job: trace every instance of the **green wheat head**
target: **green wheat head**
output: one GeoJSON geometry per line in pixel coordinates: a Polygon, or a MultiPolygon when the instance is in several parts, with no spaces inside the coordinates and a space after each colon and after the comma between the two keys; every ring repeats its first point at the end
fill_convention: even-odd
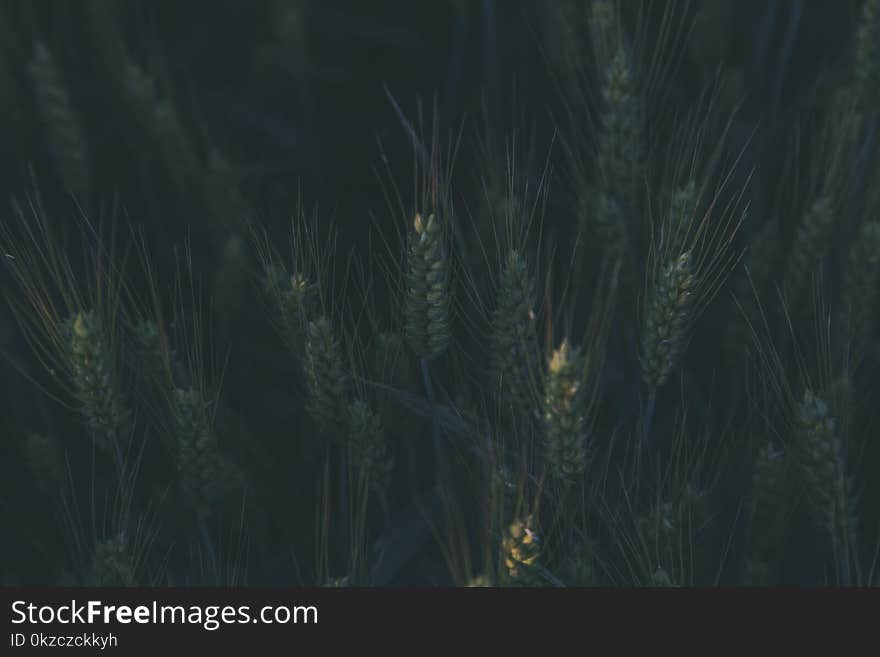
{"type": "Polygon", "coordinates": [[[843,310],[847,315],[850,338],[857,353],[868,344],[876,318],[876,303],[880,289],[880,221],[870,221],[862,224],[850,250],[849,258],[844,274],[842,293],[843,310]]]}
{"type": "Polygon", "coordinates": [[[393,465],[381,418],[367,403],[361,400],[355,400],[348,406],[349,438],[349,450],[355,469],[365,477],[371,491],[379,495],[385,492],[389,483],[393,465]]]}
{"type": "Polygon", "coordinates": [[[830,538],[838,558],[847,564],[853,550],[857,547],[857,526],[856,511],[851,479],[847,473],[843,443],[838,433],[837,423],[825,400],[807,389],[798,408],[797,421],[797,447],[800,460],[800,470],[807,489],[814,517],[830,538]]]}
{"type": "Polygon", "coordinates": [[[534,407],[536,387],[534,383],[538,362],[534,287],[525,258],[517,250],[510,250],[502,270],[492,322],[491,370],[493,375],[493,384],[499,386],[502,399],[516,408],[527,410],[534,407]]]}
{"type": "Polygon", "coordinates": [[[880,3],[876,0],[865,0],[862,6],[860,21],[856,34],[855,43],[855,70],[856,96],[863,109],[872,114],[876,113],[876,105],[880,88],[880,41],[880,3]]]}
{"type": "Polygon", "coordinates": [[[784,453],[775,449],[771,443],[765,443],[759,450],[755,460],[750,501],[750,513],[751,519],[749,552],[745,562],[743,578],[746,585],[753,586],[769,586],[774,584],[774,577],[783,546],[787,497],[787,459],[784,453]]]}
{"type": "Polygon", "coordinates": [[[187,503],[200,515],[208,515],[212,507],[217,500],[222,487],[221,459],[218,452],[217,439],[213,428],[210,403],[204,399],[200,391],[192,388],[186,389],[177,388],[173,391],[172,408],[175,426],[176,449],[175,460],[184,497],[187,503]]]}
{"type": "Polygon", "coordinates": [[[68,190],[78,198],[87,201],[90,193],[90,164],[87,143],[80,121],[74,109],[64,77],[48,47],[38,40],[34,45],[33,57],[28,65],[28,72],[34,92],[37,108],[44,125],[49,148],[60,177],[68,190]]]}
{"type": "Polygon", "coordinates": [[[405,316],[405,334],[408,342],[417,356],[427,360],[435,359],[446,351],[450,338],[450,295],[449,260],[443,223],[438,215],[430,214],[426,220],[418,212],[414,219],[409,238],[407,263],[408,267],[406,279],[407,287],[404,312],[405,316]]]}
{"type": "Polygon", "coordinates": [[[792,244],[784,277],[784,287],[792,304],[797,304],[808,288],[811,274],[815,271],[825,253],[834,226],[835,212],[832,196],[825,194],[815,200],[807,210],[797,231],[792,244]]]}
{"type": "Polygon", "coordinates": [[[308,401],[307,406],[309,412],[319,429],[329,435],[338,437],[344,431],[348,405],[347,401],[350,390],[350,377],[343,351],[328,317],[321,317],[308,323],[306,334],[304,369],[306,380],[308,401]]]}
{"type": "Polygon", "coordinates": [[[99,542],[95,547],[92,570],[89,577],[89,585],[100,587],[133,587],[139,585],[133,561],[130,554],[128,542],[125,533],[120,533],[115,536],[99,542]]]}
{"type": "Polygon", "coordinates": [[[651,291],[645,314],[641,337],[641,359],[643,380],[653,388],[658,388],[664,384],[677,366],[687,337],[696,282],[690,253],[686,252],[665,263],[651,291]]]}
{"type": "Polygon", "coordinates": [[[71,374],[81,409],[96,445],[112,454],[118,447],[117,442],[123,438],[122,434],[128,421],[128,413],[123,402],[112,350],[101,321],[93,311],[82,311],[64,323],[63,331],[68,337],[68,352],[71,374]]]}
{"type": "Polygon", "coordinates": [[[545,459],[553,476],[566,486],[572,485],[584,472],[586,465],[585,403],[582,386],[584,361],[580,350],[571,346],[565,339],[551,356],[545,377],[544,398],[545,459]]]}

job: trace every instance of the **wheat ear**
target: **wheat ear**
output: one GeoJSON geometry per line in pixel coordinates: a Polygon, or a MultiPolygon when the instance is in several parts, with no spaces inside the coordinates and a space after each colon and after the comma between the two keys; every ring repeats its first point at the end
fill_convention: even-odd
{"type": "Polygon", "coordinates": [[[604,105],[598,155],[598,168],[606,183],[608,193],[620,203],[629,203],[637,197],[639,174],[641,167],[642,109],[629,52],[624,45],[619,45],[607,68],[602,94],[604,105]]]}
{"type": "Polygon", "coordinates": [[[213,429],[210,403],[204,399],[200,391],[193,388],[184,389],[174,388],[172,400],[176,442],[177,440],[176,463],[182,489],[187,503],[202,517],[209,515],[211,508],[217,500],[221,487],[221,464],[216,436],[213,429]]]}
{"type": "Polygon", "coordinates": [[[857,350],[865,346],[870,336],[876,316],[875,303],[880,285],[880,221],[865,222],[861,227],[852,246],[847,267],[845,271],[843,290],[843,307],[849,318],[850,337],[857,350]]]}
{"type": "Polygon", "coordinates": [[[775,449],[769,441],[761,447],[755,459],[750,504],[750,541],[744,568],[744,584],[748,586],[769,586],[774,584],[773,575],[776,571],[783,538],[784,516],[786,509],[786,485],[787,461],[784,453],[775,449]]]}
{"type": "Polygon", "coordinates": [[[643,379],[654,390],[663,385],[677,366],[686,340],[696,282],[690,252],[686,252],[666,264],[654,284],[645,314],[641,340],[642,349],[641,362],[643,379]]]}
{"type": "Polygon", "coordinates": [[[836,421],[824,399],[807,390],[797,410],[797,443],[802,475],[807,488],[813,513],[819,523],[829,535],[840,569],[841,585],[851,585],[853,575],[850,558],[857,551],[857,524],[851,478],[847,475],[843,444],[837,430],[836,421]]]}
{"type": "Polygon", "coordinates": [[[875,113],[880,89],[880,0],[865,0],[862,6],[861,16],[856,36],[855,59],[855,69],[856,97],[862,108],[875,113]]]}
{"type": "Polygon", "coordinates": [[[350,388],[349,373],[340,343],[335,336],[331,322],[327,317],[321,317],[308,323],[305,347],[304,370],[306,378],[308,397],[308,411],[320,430],[332,436],[339,437],[344,430],[348,404],[347,400],[350,388]]]}
{"type": "Polygon", "coordinates": [[[491,369],[495,385],[499,388],[502,400],[529,413],[535,406],[535,389],[534,380],[538,362],[536,327],[534,283],[530,276],[525,258],[516,250],[510,250],[501,274],[492,321],[491,369]]]}
{"type": "Polygon", "coordinates": [[[553,475],[565,486],[572,485],[584,471],[586,463],[585,408],[582,385],[583,375],[583,359],[580,351],[564,340],[551,356],[545,378],[544,397],[545,459],[553,475]]]}
{"type": "Polygon", "coordinates": [[[348,407],[349,429],[349,448],[352,462],[364,477],[369,487],[375,493],[382,495],[388,486],[393,466],[380,416],[372,410],[368,404],[361,400],[355,400],[348,407]]]}
{"type": "Polygon", "coordinates": [[[100,587],[133,587],[137,585],[137,579],[134,565],[129,551],[128,542],[124,533],[120,533],[115,536],[99,542],[95,547],[92,569],[89,577],[90,585],[100,587]]]}
{"type": "Polygon", "coordinates": [[[450,313],[449,262],[444,231],[440,218],[432,213],[426,220],[417,212],[409,238],[407,285],[407,294],[405,302],[405,334],[412,349],[422,359],[431,360],[445,353],[450,337],[449,317],[450,313]]]}
{"type": "Polygon", "coordinates": [[[538,563],[541,553],[541,542],[538,535],[534,530],[534,522],[531,516],[516,520],[509,525],[505,532],[501,542],[502,562],[503,567],[501,580],[508,584],[522,586],[538,585],[541,581],[538,570],[538,563]]]}
{"type": "Polygon", "coordinates": [[[46,130],[47,144],[62,181],[69,191],[82,201],[89,199],[90,177],[89,158],[87,144],[80,121],[75,112],[62,73],[48,48],[38,40],[34,45],[34,52],[27,69],[33,87],[37,110],[46,130]]]}
{"type": "Polygon", "coordinates": [[[808,287],[810,276],[818,265],[824,254],[833,228],[835,217],[832,196],[825,194],[816,199],[807,211],[798,229],[791,247],[784,280],[784,286],[790,303],[796,306],[808,287]]]}
{"type": "Polygon", "coordinates": [[[78,400],[94,441],[98,447],[120,459],[119,439],[128,421],[129,415],[124,405],[111,347],[101,322],[93,311],[81,311],[63,324],[62,331],[68,337],[68,355],[73,382],[78,400]]]}

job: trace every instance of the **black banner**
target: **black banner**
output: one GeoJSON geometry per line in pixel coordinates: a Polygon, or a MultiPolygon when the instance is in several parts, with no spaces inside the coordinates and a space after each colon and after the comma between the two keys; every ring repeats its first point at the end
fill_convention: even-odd
{"type": "Polygon", "coordinates": [[[399,645],[418,651],[444,644],[467,648],[475,639],[501,645],[555,644],[563,640],[598,645],[610,641],[619,648],[635,643],[670,647],[712,634],[713,644],[759,637],[808,638],[819,631],[848,643],[875,622],[876,594],[863,591],[660,590],[556,589],[128,589],[75,588],[61,589],[10,588],[2,590],[6,634],[2,654],[59,648],[80,648],[134,655],[146,650],[208,649],[241,650],[274,646],[313,646],[316,639],[325,648],[355,645],[377,649],[399,645]]]}

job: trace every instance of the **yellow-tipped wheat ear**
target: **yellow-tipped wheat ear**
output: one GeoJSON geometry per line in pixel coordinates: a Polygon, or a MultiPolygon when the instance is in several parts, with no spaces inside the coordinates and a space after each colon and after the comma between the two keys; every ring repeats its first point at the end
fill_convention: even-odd
{"type": "Polygon", "coordinates": [[[174,388],[172,401],[177,445],[176,463],[185,500],[198,514],[204,516],[208,515],[213,504],[217,501],[221,487],[221,464],[216,437],[212,427],[210,405],[198,390],[191,388],[186,389],[174,388]]]}
{"type": "Polygon", "coordinates": [[[641,340],[642,345],[641,364],[643,380],[654,389],[663,385],[677,366],[687,335],[696,284],[690,252],[685,252],[665,265],[654,283],[654,287],[650,294],[643,325],[641,340]]]}
{"type": "Polygon", "coordinates": [[[445,234],[440,219],[433,213],[425,221],[420,213],[416,213],[409,237],[407,285],[407,294],[405,302],[405,334],[412,349],[421,359],[430,360],[438,357],[445,352],[450,338],[450,308],[449,265],[445,234]]]}
{"type": "Polygon", "coordinates": [[[66,188],[80,200],[88,200],[90,183],[90,170],[87,144],[81,125],[72,105],[62,72],[58,67],[49,49],[42,43],[37,40],[34,44],[34,53],[28,65],[28,73],[33,89],[38,114],[44,125],[47,145],[61,179],[66,188]]]}
{"type": "Polygon", "coordinates": [[[110,344],[99,320],[93,310],[78,313],[64,324],[62,330],[68,337],[68,356],[76,394],[93,439],[98,447],[114,455],[118,455],[118,440],[128,420],[128,414],[123,403],[110,344]]]}
{"type": "Polygon", "coordinates": [[[876,302],[880,280],[880,221],[871,221],[863,224],[851,249],[848,265],[845,274],[843,293],[843,309],[847,314],[851,340],[856,350],[860,350],[868,341],[876,315],[876,302]]]}
{"type": "Polygon", "coordinates": [[[345,428],[349,382],[349,373],[340,344],[336,338],[330,320],[324,316],[308,323],[306,339],[304,366],[308,395],[308,411],[320,430],[330,435],[338,437],[345,428]]]}
{"type": "Polygon", "coordinates": [[[535,407],[534,376],[537,371],[537,347],[534,286],[524,257],[517,250],[510,250],[501,274],[492,324],[491,368],[494,386],[500,386],[501,398],[515,407],[529,412],[535,407]]]}
{"type": "Polygon", "coordinates": [[[393,466],[380,416],[371,409],[367,403],[361,400],[356,400],[348,407],[349,427],[349,451],[355,471],[363,475],[372,491],[380,495],[386,490],[393,466]]]}
{"type": "Polygon", "coordinates": [[[807,389],[797,411],[796,439],[802,475],[807,488],[813,513],[817,521],[828,533],[842,569],[840,575],[849,580],[849,559],[857,545],[857,524],[851,478],[847,476],[843,444],[838,434],[836,421],[824,399],[807,389]]]}
{"type": "Polygon", "coordinates": [[[277,314],[282,336],[288,348],[295,357],[302,359],[305,335],[308,323],[318,305],[318,293],[316,285],[308,281],[302,273],[289,273],[284,267],[270,262],[265,268],[263,282],[264,289],[277,314]]]}
{"type": "Polygon", "coordinates": [[[541,542],[533,527],[533,518],[529,516],[523,519],[516,520],[509,525],[503,537],[501,546],[503,566],[502,579],[510,584],[526,586],[539,584],[540,579],[537,569],[538,562],[541,552],[541,542]]]}
{"type": "Polygon", "coordinates": [[[581,385],[583,378],[583,361],[580,351],[564,340],[558,349],[554,351],[550,359],[544,385],[545,459],[553,475],[566,486],[572,485],[583,472],[586,464],[585,430],[584,425],[585,404],[581,385]]]}

